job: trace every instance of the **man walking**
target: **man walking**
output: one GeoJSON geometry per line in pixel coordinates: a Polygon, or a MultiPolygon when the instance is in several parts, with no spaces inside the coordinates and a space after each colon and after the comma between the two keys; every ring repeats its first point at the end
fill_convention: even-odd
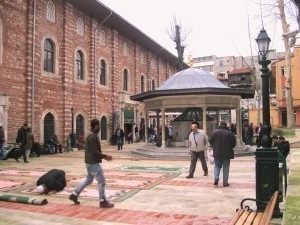
{"type": "Polygon", "coordinates": [[[86,138],[85,147],[85,161],[88,174],[86,180],[81,183],[77,187],[69,197],[69,199],[73,201],[76,205],[80,204],[78,197],[83,189],[87,186],[91,184],[95,178],[98,182],[98,188],[100,203],[100,208],[110,208],[114,207],[114,204],[110,203],[106,200],[105,189],[105,179],[101,165],[98,163],[101,163],[103,158],[104,160],[111,161],[113,156],[102,154],[100,142],[98,135],[100,128],[100,121],[94,118],[91,122],[91,131],[86,138]]]}
{"type": "MultiPolygon", "coordinates": [[[[16,143],[20,146],[23,156],[24,163],[29,163],[26,158],[26,152],[27,136],[27,132],[28,124],[26,123],[25,122],[21,128],[19,128],[16,140],[16,143]]],[[[18,161],[17,158],[16,160],[18,161]]]]}
{"type": "Polygon", "coordinates": [[[236,145],[236,140],[235,136],[227,127],[227,125],[225,121],[221,121],[220,126],[218,129],[214,130],[212,134],[209,139],[209,143],[212,145],[213,149],[213,154],[215,162],[214,171],[214,184],[216,188],[218,186],[220,171],[223,166],[223,187],[225,187],[229,186],[228,179],[229,176],[230,160],[234,158],[234,153],[233,149],[236,145]]]}
{"type": "Polygon", "coordinates": [[[208,141],[208,137],[206,133],[202,130],[198,129],[198,127],[196,124],[192,124],[191,127],[192,132],[190,133],[189,138],[189,146],[191,157],[191,162],[190,166],[189,175],[185,178],[192,178],[196,168],[197,160],[199,158],[202,165],[202,168],[204,172],[204,176],[208,176],[208,169],[205,158],[205,151],[207,147],[208,141]]]}
{"type": "Polygon", "coordinates": [[[124,133],[123,128],[122,130],[118,124],[116,131],[115,130],[115,135],[117,142],[118,150],[122,149],[120,150],[122,150],[124,138],[124,133]]]}

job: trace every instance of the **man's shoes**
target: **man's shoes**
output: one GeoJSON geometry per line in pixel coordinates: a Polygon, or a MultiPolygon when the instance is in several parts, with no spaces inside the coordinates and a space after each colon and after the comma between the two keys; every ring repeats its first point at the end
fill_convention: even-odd
{"type": "Polygon", "coordinates": [[[208,176],[208,172],[206,172],[205,171],[204,176],[208,176]]]}
{"type": "Polygon", "coordinates": [[[25,160],[24,163],[29,163],[29,161],[25,160]]]}
{"type": "Polygon", "coordinates": [[[218,180],[215,180],[214,182],[214,186],[217,187],[218,185],[218,180]]]}
{"type": "Polygon", "coordinates": [[[20,162],[17,157],[16,159],[15,157],[16,162],[20,163],[18,162],[20,162]]]}
{"type": "Polygon", "coordinates": [[[113,208],[114,206],[114,204],[109,202],[106,200],[102,201],[100,201],[100,208],[113,208]]]}
{"type": "Polygon", "coordinates": [[[78,196],[76,196],[76,195],[72,193],[68,198],[72,201],[73,201],[75,205],[79,205],[80,203],[78,200],[78,196]]]}
{"type": "Polygon", "coordinates": [[[193,176],[191,175],[186,176],[187,179],[193,178],[193,176]]]}
{"type": "Polygon", "coordinates": [[[223,187],[227,187],[230,186],[228,182],[227,184],[224,184],[223,187]]]}

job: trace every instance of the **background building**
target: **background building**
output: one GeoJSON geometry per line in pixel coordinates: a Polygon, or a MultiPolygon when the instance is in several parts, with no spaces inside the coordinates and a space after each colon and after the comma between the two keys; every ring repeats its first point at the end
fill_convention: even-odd
{"type": "Polygon", "coordinates": [[[73,131],[78,136],[88,134],[90,119],[97,118],[101,120],[101,138],[104,143],[109,141],[117,125],[121,125],[126,133],[131,132],[143,117],[144,106],[129,99],[130,95],[154,89],[164,82],[169,76],[177,72],[178,59],[148,36],[97,0],[86,0],[82,1],[74,0],[19,0],[15,1],[3,0],[0,4],[0,72],[1,76],[0,89],[0,122],[4,127],[8,142],[14,142],[18,128],[22,126],[24,122],[28,122],[33,131],[35,139],[42,143],[56,133],[61,141],[65,142],[68,136],[73,131]]]}

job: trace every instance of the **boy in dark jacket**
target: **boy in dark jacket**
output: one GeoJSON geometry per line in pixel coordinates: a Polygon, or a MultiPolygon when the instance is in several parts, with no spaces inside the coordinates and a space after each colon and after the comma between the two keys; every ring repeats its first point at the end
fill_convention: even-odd
{"type": "Polygon", "coordinates": [[[278,148],[280,153],[281,153],[286,159],[290,151],[290,146],[289,142],[285,140],[286,139],[282,136],[281,136],[277,139],[279,139],[279,143],[277,145],[278,148]]]}

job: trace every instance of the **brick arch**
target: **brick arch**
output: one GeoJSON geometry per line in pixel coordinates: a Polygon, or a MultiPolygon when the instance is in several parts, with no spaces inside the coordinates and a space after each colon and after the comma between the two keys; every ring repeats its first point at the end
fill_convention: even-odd
{"type": "Polygon", "coordinates": [[[98,63],[98,73],[97,80],[98,86],[104,87],[103,86],[109,87],[110,83],[109,84],[110,79],[109,79],[110,77],[109,70],[110,72],[108,60],[104,57],[100,57],[98,63]],[[105,63],[106,65],[106,74],[105,78],[106,82],[106,85],[100,85],[100,76],[101,70],[100,72],[101,67],[101,63],[102,59],[105,63]]]}
{"type": "Polygon", "coordinates": [[[100,124],[101,128],[100,133],[101,141],[108,141],[109,139],[109,115],[107,114],[102,114],[100,117],[100,124]],[[106,123],[104,127],[104,124],[102,124],[103,120],[101,119],[106,118],[106,123]],[[106,131],[104,134],[103,131],[104,133],[103,128],[106,127],[106,131]],[[104,136],[106,136],[106,139],[103,139],[104,136]]]}
{"type": "Polygon", "coordinates": [[[88,128],[87,130],[88,122],[87,115],[83,112],[81,111],[79,111],[75,113],[74,116],[74,133],[77,134],[77,120],[76,120],[79,115],[81,115],[82,116],[84,120],[83,129],[84,135],[87,135],[88,128]]]}
{"type": "Polygon", "coordinates": [[[74,54],[74,75],[73,80],[74,78],[75,82],[84,83],[86,84],[88,79],[88,62],[87,53],[84,48],[83,48],[79,46],[75,49],[74,54]],[[84,74],[83,73],[84,79],[82,80],[78,80],[76,76],[76,53],[79,51],[81,51],[83,55],[83,72],[84,74]]]}
{"type": "Polygon", "coordinates": [[[124,71],[127,70],[127,91],[125,92],[130,92],[130,83],[131,79],[130,72],[129,68],[125,67],[122,69],[122,89],[124,92],[124,71]]]}
{"type": "Polygon", "coordinates": [[[151,85],[151,89],[149,90],[155,90],[157,86],[157,82],[155,78],[153,77],[152,76],[150,87],[151,85]],[[154,89],[153,86],[153,81],[154,83],[154,89]]]}
{"type": "Polygon", "coordinates": [[[56,112],[52,109],[46,109],[43,113],[41,117],[39,125],[40,125],[40,143],[44,143],[44,122],[45,116],[49,113],[51,113],[53,115],[54,119],[54,133],[57,134],[58,137],[60,137],[59,132],[59,125],[58,116],[56,112]]]}
{"type": "Polygon", "coordinates": [[[40,62],[41,68],[41,74],[44,75],[52,75],[50,76],[57,75],[58,77],[59,73],[59,61],[58,63],[59,55],[59,43],[56,38],[56,37],[51,34],[48,34],[44,35],[41,41],[41,53],[40,53],[42,57],[41,58],[41,64],[40,62]],[[54,53],[54,73],[55,74],[44,71],[44,44],[46,39],[50,39],[54,45],[55,52],[54,53]]]}

